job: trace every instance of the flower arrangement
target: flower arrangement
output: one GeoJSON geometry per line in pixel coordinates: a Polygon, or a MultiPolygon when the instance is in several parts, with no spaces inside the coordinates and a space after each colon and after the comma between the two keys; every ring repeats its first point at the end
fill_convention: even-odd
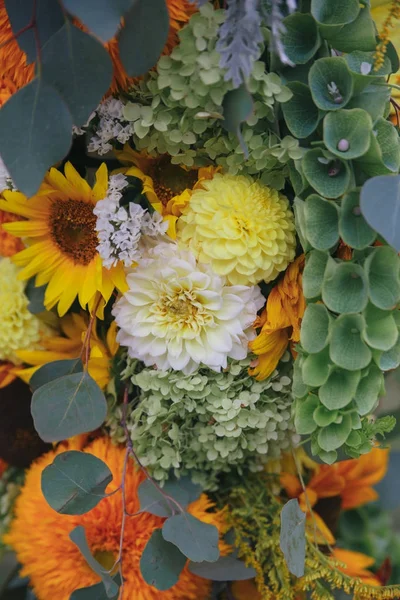
{"type": "Polygon", "coordinates": [[[390,441],[396,437],[395,417],[381,412],[387,374],[400,366],[400,235],[399,208],[400,162],[397,35],[400,2],[309,0],[104,0],[101,7],[65,0],[29,4],[21,13],[10,0],[0,0],[0,131],[0,557],[13,550],[20,566],[16,584],[37,600],[242,600],[331,600],[344,593],[360,600],[400,597],[400,547],[375,487],[390,469],[390,441]]]}

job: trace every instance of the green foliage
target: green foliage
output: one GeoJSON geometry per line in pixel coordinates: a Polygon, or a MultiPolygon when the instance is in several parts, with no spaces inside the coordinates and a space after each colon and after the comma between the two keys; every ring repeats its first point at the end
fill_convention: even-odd
{"type": "Polygon", "coordinates": [[[218,529],[213,525],[208,524],[201,521],[189,513],[181,513],[168,518],[165,522],[162,528],[162,533],[164,540],[170,542],[178,547],[181,552],[193,562],[200,562],[204,561],[211,562],[216,561],[219,557],[218,543],[219,539],[218,529]]]}
{"type": "Polygon", "coordinates": [[[318,124],[320,118],[320,114],[319,110],[313,102],[310,90],[306,84],[297,81],[291,82],[286,85],[293,94],[292,98],[282,105],[282,109],[286,124],[293,135],[298,138],[306,138],[314,132],[318,124]]]}
{"type": "Polygon", "coordinates": [[[95,430],[103,424],[107,413],[107,404],[103,393],[95,381],[85,372],[62,376],[39,387],[33,394],[31,410],[36,430],[44,441],[53,442],[60,441],[78,434],[95,430]]]}
{"type": "Polygon", "coordinates": [[[44,299],[45,291],[47,286],[43,286],[35,287],[35,278],[29,279],[25,288],[25,294],[29,300],[28,309],[32,314],[38,314],[45,311],[44,303],[44,299]]]}
{"type": "Polygon", "coordinates": [[[351,174],[347,163],[338,159],[328,152],[318,149],[313,149],[307,151],[302,161],[302,170],[308,182],[320,195],[334,199],[340,197],[348,190],[351,180],[351,174]]]}
{"type": "Polygon", "coordinates": [[[229,132],[236,134],[245,150],[244,154],[248,159],[248,151],[243,140],[241,129],[241,124],[249,119],[254,109],[254,104],[250,94],[244,85],[228,92],[224,97],[222,105],[223,113],[223,127],[229,132]]]}
{"type": "Polygon", "coordinates": [[[370,115],[365,111],[358,108],[352,109],[344,109],[340,111],[328,113],[324,119],[324,131],[323,138],[326,146],[330,152],[340,157],[344,157],[349,160],[362,156],[368,151],[370,144],[370,137],[372,130],[372,121],[370,115]]]}
{"type": "Polygon", "coordinates": [[[198,484],[194,484],[189,477],[184,477],[177,479],[171,476],[165,483],[162,491],[149,479],[145,480],[139,487],[138,491],[138,495],[140,502],[140,510],[163,517],[168,517],[172,515],[178,506],[184,509],[192,502],[196,500],[201,494],[201,488],[198,484]]]}
{"type": "Polygon", "coordinates": [[[121,0],[126,4],[131,6],[125,18],[124,26],[118,35],[121,60],[128,75],[135,77],[143,75],[155,65],[168,39],[169,25],[169,15],[165,0],[131,0],[121,0]]]}
{"type": "Polygon", "coordinates": [[[349,101],[353,93],[353,79],[350,71],[344,58],[339,58],[322,58],[314,62],[309,72],[309,84],[312,96],[316,106],[322,110],[331,111],[337,111],[345,107],[349,101]]]}
{"type": "MultiPolygon", "coordinates": [[[[379,176],[369,179],[364,185],[361,191],[360,200],[360,207],[363,215],[368,224],[384,237],[387,242],[400,252],[400,175],[396,176],[379,176]]],[[[398,139],[396,143],[398,146],[398,139]]]]}
{"type": "Polygon", "coordinates": [[[299,13],[294,13],[286,17],[283,22],[285,29],[282,39],[285,47],[285,51],[289,59],[296,64],[305,64],[315,55],[321,43],[320,35],[317,24],[311,15],[299,13]]]}
{"type": "Polygon", "coordinates": [[[167,590],[176,584],[185,565],[187,560],[186,556],[172,543],[165,540],[161,529],[155,529],[145,547],[140,560],[140,571],[143,578],[148,584],[155,587],[161,591],[167,590]]]}
{"type": "Polygon", "coordinates": [[[339,216],[337,205],[333,202],[328,201],[315,194],[311,194],[306,200],[304,210],[306,226],[306,236],[311,245],[318,250],[329,250],[335,246],[339,240],[338,224],[339,216]]]}
{"type": "Polygon", "coordinates": [[[318,304],[310,304],[306,309],[303,319],[301,330],[301,344],[305,351],[312,354],[317,353],[324,349],[328,341],[330,322],[329,314],[325,306],[318,304]]]}
{"type": "Polygon", "coordinates": [[[101,577],[106,594],[109,599],[114,599],[117,594],[118,594],[119,586],[111,576],[108,571],[104,569],[91,553],[86,537],[85,528],[80,525],[71,531],[70,536],[71,541],[77,546],[85,559],[88,565],[95,573],[101,577]]]}
{"type": "Polygon", "coordinates": [[[35,391],[42,386],[61,377],[76,373],[83,373],[83,364],[80,358],[75,359],[69,359],[54,361],[45,364],[35,371],[29,382],[32,391],[35,391]]]}
{"type": "Polygon", "coordinates": [[[104,462],[91,454],[75,451],[68,451],[57,455],[53,462],[43,470],[41,480],[41,489],[46,500],[53,509],[62,514],[75,515],[85,514],[91,510],[106,496],[105,489],[112,480],[112,473],[104,462]]]}
{"type": "Polygon", "coordinates": [[[242,561],[237,559],[232,555],[220,557],[217,561],[211,563],[205,562],[199,563],[189,562],[189,571],[198,576],[215,581],[219,581],[223,582],[230,581],[238,581],[247,580],[256,577],[256,571],[251,567],[246,566],[242,561]]]}
{"type": "MultiPolygon", "coordinates": [[[[80,588],[74,591],[70,596],[70,600],[108,600],[109,598],[104,587],[103,583],[99,583],[85,588],[80,588]]],[[[121,579],[118,573],[113,579],[118,587],[121,585],[121,579]]],[[[110,600],[118,600],[119,594],[119,588],[115,595],[110,600]]]]}
{"type": "Polygon", "coordinates": [[[283,506],[281,514],[281,523],[280,546],[285,558],[289,571],[298,577],[303,577],[305,568],[305,557],[306,545],[305,528],[306,514],[301,510],[297,499],[291,499],[283,506]]]}
{"type": "Polygon", "coordinates": [[[115,35],[120,26],[121,17],[129,10],[133,3],[132,0],[100,0],[100,2],[82,2],[79,0],[63,0],[63,4],[68,12],[77,17],[97,36],[104,41],[107,41],[115,35]]]}

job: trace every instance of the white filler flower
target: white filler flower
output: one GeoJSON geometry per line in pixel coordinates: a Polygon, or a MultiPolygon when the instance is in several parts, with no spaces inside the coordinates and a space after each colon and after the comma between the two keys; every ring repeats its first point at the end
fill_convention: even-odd
{"type": "Polygon", "coordinates": [[[144,362],[146,366],[154,365],[158,368],[180,370],[187,374],[192,373],[201,363],[216,371],[227,367],[227,358],[244,359],[248,353],[248,342],[256,336],[252,325],[258,311],[265,303],[258,286],[229,286],[224,278],[213,273],[208,265],[198,264],[191,253],[172,244],[161,244],[149,251],[147,258],[140,261],[139,266],[127,275],[129,289],[114,307],[113,314],[120,329],[117,339],[121,345],[128,347],[129,355],[144,362]]]}

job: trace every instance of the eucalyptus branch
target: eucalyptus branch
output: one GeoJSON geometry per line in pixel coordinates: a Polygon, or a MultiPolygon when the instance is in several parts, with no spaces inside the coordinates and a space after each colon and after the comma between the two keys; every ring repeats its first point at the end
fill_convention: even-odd
{"type": "Polygon", "coordinates": [[[83,342],[80,358],[84,357],[84,364],[87,369],[88,365],[90,354],[90,343],[94,322],[96,318],[96,314],[102,298],[100,293],[93,309],[89,322],[88,326],[83,342]]]}

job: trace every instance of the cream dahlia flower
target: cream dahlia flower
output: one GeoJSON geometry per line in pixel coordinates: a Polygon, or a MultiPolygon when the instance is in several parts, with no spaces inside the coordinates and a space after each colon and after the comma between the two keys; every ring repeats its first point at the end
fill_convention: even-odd
{"type": "Polygon", "coordinates": [[[175,244],[161,244],[149,252],[148,258],[140,262],[138,267],[127,275],[128,290],[114,306],[113,314],[120,329],[117,339],[122,346],[128,347],[129,355],[144,362],[146,366],[154,365],[161,370],[174,369],[189,374],[202,364],[217,371],[227,367],[227,358],[244,359],[248,352],[248,342],[256,336],[252,327],[258,309],[263,306],[263,298],[258,287],[250,286],[229,286],[224,278],[214,274],[208,265],[197,264],[192,252],[178,248],[175,244]]]}
{"type": "Polygon", "coordinates": [[[216,174],[212,180],[202,182],[202,188],[194,191],[178,222],[178,241],[189,247],[200,262],[209,263],[215,273],[226,277],[231,285],[254,285],[263,280],[268,282],[276,278],[294,258],[296,245],[294,215],[290,209],[288,199],[277,191],[262,184],[248,177],[216,174]]]}

